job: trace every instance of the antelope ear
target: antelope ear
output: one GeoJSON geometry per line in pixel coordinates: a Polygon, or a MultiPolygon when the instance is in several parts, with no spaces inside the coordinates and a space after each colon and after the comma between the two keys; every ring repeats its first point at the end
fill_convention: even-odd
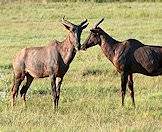
{"type": "Polygon", "coordinates": [[[89,30],[94,33],[99,33],[98,30],[94,29],[89,30]]]}
{"type": "Polygon", "coordinates": [[[63,23],[62,23],[66,29],[71,31],[71,27],[63,23]]]}

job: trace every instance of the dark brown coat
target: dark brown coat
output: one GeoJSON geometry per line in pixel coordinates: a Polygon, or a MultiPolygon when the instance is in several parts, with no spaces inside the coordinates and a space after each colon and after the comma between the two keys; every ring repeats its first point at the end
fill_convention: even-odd
{"type": "Polygon", "coordinates": [[[142,44],[140,41],[133,39],[129,39],[122,42],[120,42],[116,40],[110,36],[99,27],[98,26],[103,20],[103,19],[97,23],[91,31],[89,36],[83,44],[81,49],[85,50],[86,49],[91,47],[97,44],[99,44],[102,50],[105,55],[112,63],[116,68],[119,73],[121,73],[121,83],[122,101],[122,105],[124,105],[124,101],[127,82],[129,88],[131,92],[130,93],[132,100],[134,106],[135,104],[134,100],[133,79],[133,73],[140,73],[149,76],[155,76],[162,75],[162,47],[158,46],[151,46],[142,44]]]}

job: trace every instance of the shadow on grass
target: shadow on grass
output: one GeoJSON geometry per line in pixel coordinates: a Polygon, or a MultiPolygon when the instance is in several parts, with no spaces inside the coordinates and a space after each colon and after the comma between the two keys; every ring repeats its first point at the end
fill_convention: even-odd
{"type": "Polygon", "coordinates": [[[39,90],[34,90],[33,89],[32,94],[37,95],[46,95],[51,93],[47,90],[41,90],[43,89],[39,90]]]}
{"type": "Polygon", "coordinates": [[[0,69],[3,70],[8,70],[12,69],[12,64],[7,64],[5,65],[0,65],[0,69]]]}
{"type": "Polygon", "coordinates": [[[87,76],[100,75],[106,75],[110,74],[116,76],[118,76],[118,72],[116,70],[110,71],[106,70],[94,69],[85,69],[87,70],[83,71],[82,76],[87,76]]]}

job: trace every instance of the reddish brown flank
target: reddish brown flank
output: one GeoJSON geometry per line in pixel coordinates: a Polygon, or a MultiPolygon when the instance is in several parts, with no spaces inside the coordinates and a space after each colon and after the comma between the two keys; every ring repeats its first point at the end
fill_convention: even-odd
{"type": "Polygon", "coordinates": [[[83,21],[80,25],[76,25],[68,21],[63,18],[62,23],[69,32],[68,36],[66,37],[64,41],[60,42],[56,40],[54,41],[50,44],[46,46],[42,47],[36,47],[26,48],[21,50],[16,57],[13,62],[14,76],[14,80],[12,90],[12,105],[15,105],[15,97],[18,95],[19,87],[22,81],[26,78],[26,84],[21,88],[20,92],[21,98],[22,96],[25,103],[26,101],[26,95],[27,91],[31,84],[34,78],[39,78],[50,77],[51,81],[52,94],[55,108],[59,107],[58,106],[59,97],[60,93],[60,87],[64,76],[68,69],[71,62],[75,56],[76,52],[80,49],[80,37],[83,29],[84,29],[88,26],[87,20],[83,21]]]}
{"type": "Polygon", "coordinates": [[[133,105],[135,106],[134,96],[133,83],[133,73],[140,73],[149,76],[155,76],[162,75],[162,47],[158,46],[151,46],[142,44],[140,41],[133,39],[129,39],[122,42],[120,42],[116,40],[110,36],[99,27],[97,26],[105,19],[101,19],[91,30],[90,34],[87,39],[83,44],[81,49],[85,50],[95,45],[99,44],[102,50],[105,55],[112,63],[116,68],[117,70],[121,75],[121,85],[122,101],[122,105],[124,105],[124,101],[126,90],[126,86],[128,83],[128,86],[132,100],[133,105]]]}

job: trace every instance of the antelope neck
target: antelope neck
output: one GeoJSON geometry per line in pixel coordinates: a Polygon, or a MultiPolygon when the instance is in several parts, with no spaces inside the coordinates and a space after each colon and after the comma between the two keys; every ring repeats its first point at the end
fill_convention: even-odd
{"type": "Polygon", "coordinates": [[[107,34],[105,34],[101,36],[102,38],[101,37],[101,42],[100,46],[103,52],[106,56],[112,63],[113,60],[114,55],[115,57],[115,51],[118,47],[119,43],[118,45],[119,41],[116,40],[107,34]]]}
{"type": "Polygon", "coordinates": [[[75,56],[76,52],[75,48],[73,44],[73,41],[71,40],[71,36],[70,33],[62,43],[60,52],[64,61],[65,64],[69,65],[75,56]]]}

